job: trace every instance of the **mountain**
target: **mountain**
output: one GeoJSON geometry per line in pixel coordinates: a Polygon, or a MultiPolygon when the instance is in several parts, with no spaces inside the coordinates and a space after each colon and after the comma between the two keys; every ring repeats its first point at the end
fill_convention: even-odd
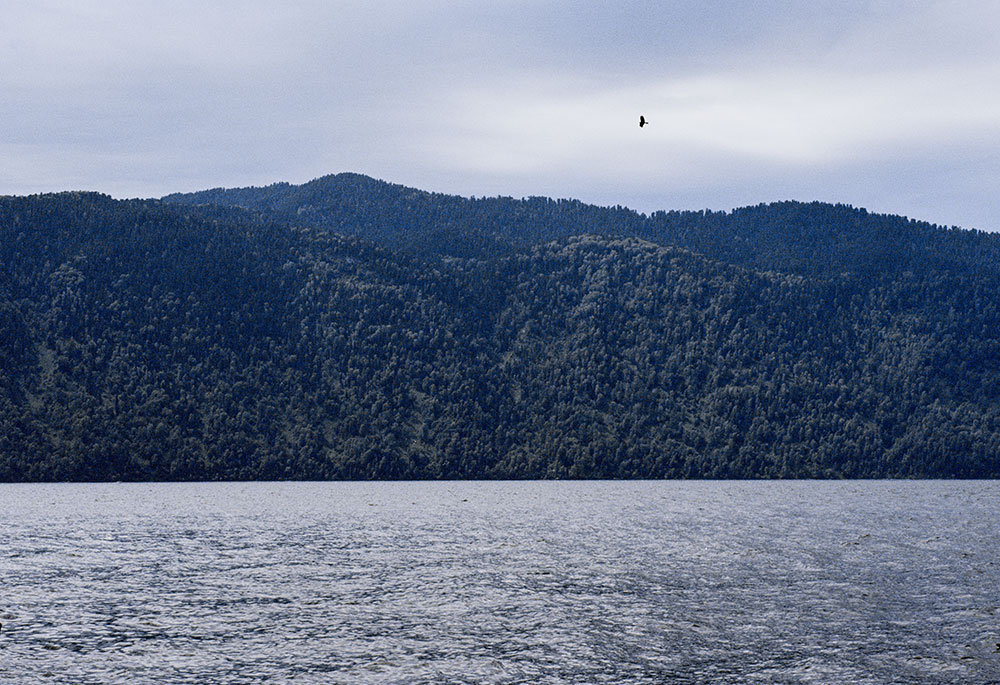
{"type": "Polygon", "coordinates": [[[726,212],[636,212],[540,198],[462,198],[428,193],[347,173],[296,186],[288,184],[123,201],[90,192],[0,198],[0,481],[331,478],[1000,477],[1000,241],[997,236],[922,223],[841,205],[783,202],[726,212]]]}
{"type": "Polygon", "coordinates": [[[322,177],[298,186],[282,183],[260,188],[220,189],[165,196],[164,202],[194,206],[236,207],[291,226],[318,227],[375,242],[389,249],[446,256],[494,258],[537,244],[574,236],[639,237],[662,246],[680,247],[717,260],[757,270],[820,276],[891,270],[923,269],[995,272],[1000,262],[1000,244],[994,235],[976,231],[949,229],[896,216],[876,214],[848,206],[820,203],[778,202],[724,212],[702,211],[660,211],[647,217],[624,207],[598,207],[575,201],[534,197],[518,200],[509,197],[467,198],[430,193],[347,173],[322,177]]]}
{"type": "Polygon", "coordinates": [[[583,234],[618,236],[638,234],[642,219],[636,212],[622,208],[603,208],[567,200],[556,201],[538,196],[523,200],[502,197],[473,199],[430,193],[349,173],[320,178],[299,186],[280,183],[261,188],[219,189],[165,196],[164,202],[194,206],[238,207],[268,220],[276,220],[291,226],[327,229],[348,236],[360,237],[390,249],[429,255],[488,258],[499,256],[543,242],[583,234]]]}

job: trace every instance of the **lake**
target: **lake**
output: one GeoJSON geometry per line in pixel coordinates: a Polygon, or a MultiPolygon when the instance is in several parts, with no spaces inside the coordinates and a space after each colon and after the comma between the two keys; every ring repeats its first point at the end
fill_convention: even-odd
{"type": "Polygon", "coordinates": [[[1000,683],[1000,485],[997,481],[587,482],[504,482],[101,484],[0,485],[0,682],[157,683],[1000,683]]]}

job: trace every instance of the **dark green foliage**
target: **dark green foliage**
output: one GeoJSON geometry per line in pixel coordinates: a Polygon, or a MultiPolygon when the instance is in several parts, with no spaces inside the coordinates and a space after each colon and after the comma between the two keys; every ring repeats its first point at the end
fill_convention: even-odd
{"type": "Polygon", "coordinates": [[[570,201],[455,198],[342,174],[299,186],[210,191],[156,201],[116,201],[100,195],[72,193],[0,200],[0,480],[646,477],[1000,477],[1000,275],[998,238],[823,204],[777,203],[724,213],[674,212],[643,216],[622,208],[597,208],[570,201]]]}

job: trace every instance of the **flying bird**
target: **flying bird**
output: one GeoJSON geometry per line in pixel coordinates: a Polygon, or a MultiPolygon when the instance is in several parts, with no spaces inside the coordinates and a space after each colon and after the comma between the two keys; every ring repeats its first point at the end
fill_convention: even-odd
{"type": "Polygon", "coordinates": [[[639,127],[641,128],[648,124],[647,120],[645,120],[644,116],[640,115],[639,122],[639,127]]]}

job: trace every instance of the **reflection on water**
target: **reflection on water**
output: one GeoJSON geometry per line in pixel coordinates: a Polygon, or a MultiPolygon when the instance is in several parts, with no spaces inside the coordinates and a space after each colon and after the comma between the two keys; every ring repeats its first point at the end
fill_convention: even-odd
{"type": "Polygon", "coordinates": [[[912,683],[1000,683],[1000,538],[1000,483],[996,482],[621,482],[108,484],[0,485],[0,682],[255,683],[259,682],[652,683],[912,683]]]}

